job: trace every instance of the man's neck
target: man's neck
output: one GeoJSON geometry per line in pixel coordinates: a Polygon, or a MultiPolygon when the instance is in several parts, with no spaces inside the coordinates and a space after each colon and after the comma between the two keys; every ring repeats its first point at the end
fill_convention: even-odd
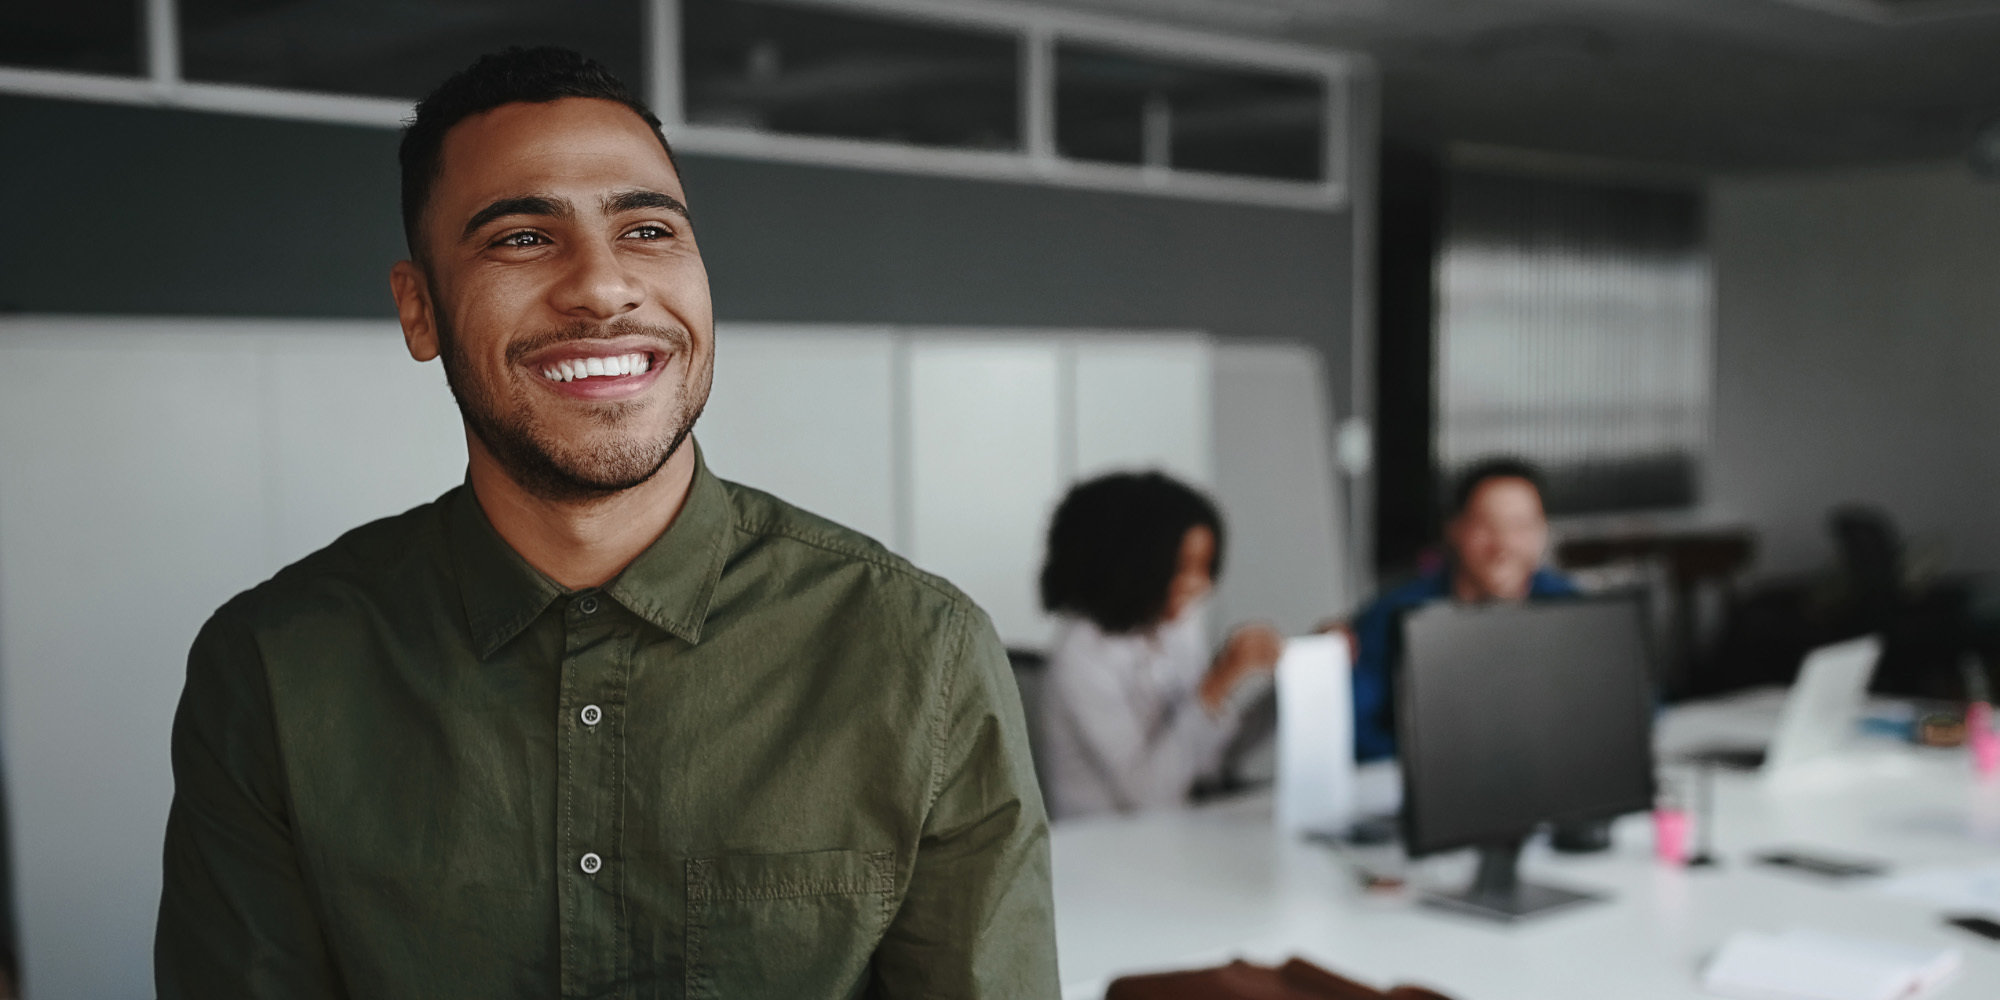
{"type": "Polygon", "coordinates": [[[695,464],[692,441],[684,441],[663,467],[643,484],[604,498],[579,502],[555,502],[531,494],[510,478],[477,438],[468,431],[469,481],[484,513],[503,540],[537,570],[571,590],[600,586],[610,581],[664,532],[681,510],[691,488],[695,464]]]}
{"type": "Polygon", "coordinates": [[[1468,603],[1483,603],[1495,601],[1513,602],[1527,599],[1533,591],[1533,581],[1531,577],[1521,588],[1518,593],[1506,594],[1496,593],[1486,588],[1468,574],[1459,571],[1454,567],[1450,574],[1450,588],[1454,599],[1459,602],[1468,603]]]}

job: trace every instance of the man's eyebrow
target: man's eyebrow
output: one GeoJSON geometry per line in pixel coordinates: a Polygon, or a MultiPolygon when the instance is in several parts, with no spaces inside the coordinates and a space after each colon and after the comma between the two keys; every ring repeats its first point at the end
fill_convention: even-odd
{"type": "Polygon", "coordinates": [[[678,215],[685,219],[690,219],[688,209],[680,200],[666,193],[644,189],[639,189],[605,196],[602,205],[605,214],[610,215],[644,209],[663,209],[678,215]]]}
{"type": "Polygon", "coordinates": [[[521,196],[496,200],[473,215],[462,230],[461,240],[468,239],[479,229],[496,219],[513,215],[533,215],[569,219],[574,216],[574,210],[567,201],[543,196],[521,196]]]}

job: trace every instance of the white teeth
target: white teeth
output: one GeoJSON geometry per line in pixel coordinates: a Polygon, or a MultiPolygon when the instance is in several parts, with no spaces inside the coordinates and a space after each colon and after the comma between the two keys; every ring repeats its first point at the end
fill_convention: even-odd
{"type": "Polygon", "coordinates": [[[545,369],[542,374],[549,381],[567,382],[582,378],[620,376],[641,373],[650,370],[650,356],[644,353],[634,353],[613,357],[593,357],[560,361],[545,369]]]}

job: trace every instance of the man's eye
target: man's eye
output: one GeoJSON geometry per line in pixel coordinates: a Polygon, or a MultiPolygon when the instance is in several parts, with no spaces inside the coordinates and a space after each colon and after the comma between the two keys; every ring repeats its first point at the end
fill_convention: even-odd
{"type": "Polygon", "coordinates": [[[508,234],[500,238],[494,242],[494,246],[525,247],[534,245],[543,241],[543,237],[539,234],[527,231],[508,234]]]}
{"type": "Polygon", "coordinates": [[[627,237],[645,240],[655,240],[669,238],[674,234],[664,226],[654,225],[644,225],[635,228],[627,233],[627,237]]]}

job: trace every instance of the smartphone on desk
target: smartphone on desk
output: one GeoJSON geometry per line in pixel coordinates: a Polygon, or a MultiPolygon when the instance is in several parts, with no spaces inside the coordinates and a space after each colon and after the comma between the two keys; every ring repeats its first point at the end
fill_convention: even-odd
{"type": "Polygon", "coordinates": [[[1794,850],[1774,850],[1758,854],[1755,859],[1765,864],[1792,869],[1824,877],[1839,879],[1884,875],[1888,867],[1878,861],[1836,858],[1794,850]]]}
{"type": "Polygon", "coordinates": [[[2000,940],[2000,922],[1986,916],[1974,915],[1947,916],[1947,923],[1972,932],[1992,940],[2000,940]]]}

